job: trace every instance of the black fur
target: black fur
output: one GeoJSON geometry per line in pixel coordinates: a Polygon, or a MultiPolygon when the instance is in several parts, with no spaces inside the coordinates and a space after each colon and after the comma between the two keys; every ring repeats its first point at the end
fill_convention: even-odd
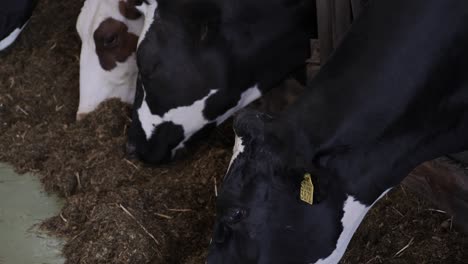
{"type": "Polygon", "coordinates": [[[369,206],[385,191],[399,183],[414,167],[425,161],[447,154],[467,150],[468,143],[468,2],[464,0],[381,0],[372,1],[339,47],[309,86],[307,93],[295,104],[277,118],[264,118],[260,113],[250,112],[239,114],[233,129],[242,139],[245,149],[233,162],[226,176],[217,202],[218,214],[213,237],[217,238],[210,247],[208,264],[236,264],[243,263],[276,264],[292,263],[303,264],[315,263],[331,254],[336,246],[338,237],[342,229],[343,204],[347,196],[351,196],[364,205],[369,206]],[[312,207],[299,200],[299,184],[304,171],[309,171],[322,197],[312,207]],[[246,213],[235,223],[225,223],[226,212],[236,212],[235,208],[242,208],[246,213]]]}
{"type": "MultiPolygon", "coordinates": [[[[315,1],[306,0],[296,1],[274,0],[179,0],[165,1],[159,0],[154,21],[137,51],[137,60],[140,71],[140,81],[136,90],[141,90],[143,85],[146,92],[146,100],[152,113],[162,116],[171,109],[190,105],[208,95],[209,91],[215,89],[219,90],[207,102],[203,111],[204,117],[212,123],[232,107],[236,106],[244,91],[257,84],[261,92],[265,92],[293,72],[305,65],[305,60],[310,57],[310,44],[309,39],[317,36],[315,1]]],[[[153,134],[150,139],[159,143],[149,146],[144,137],[137,111],[141,107],[142,92],[138,92],[135,100],[133,119],[129,135],[129,142],[134,145],[137,153],[141,159],[155,163],[164,162],[161,158],[170,155],[171,147],[167,147],[166,141],[183,140],[178,133],[153,134]],[[159,156],[148,156],[158,152],[159,156]],[[166,137],[154,139],[161,136],[166,137]]],[[[194,133],[204,127],[200,125],[194,133]]]]}

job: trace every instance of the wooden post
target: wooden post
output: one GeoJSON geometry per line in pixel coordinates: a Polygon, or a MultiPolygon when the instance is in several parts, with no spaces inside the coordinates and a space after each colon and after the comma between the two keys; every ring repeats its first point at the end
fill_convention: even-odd
{"type": "Polygon", "coordinates": [[[351,0],[351,4],[353,16],[353,19],[357,18],[360,14],[362,11],[364,4],[363,0],[351,0]]]}
{"type": "Polygon", "coordinates": [[[351,5],[349,0],[335,0],[334,6],[335,10],[335,15],[334,19],[335,23],[333,29],[334,29],[333,36],[334,44],[333,48],[336,48],[339,44],[348,31],[351,25],[351,5]]]}
{"type": "Polygon", "coordinates": [[[323,64],[332,52],[337,46],[348,30],[351,23],[351,6],[349,0],[317,0],[317,12],[318,32],[320,44],[320,51],[321,63],[323,64]]]}
{"type": "Polygon", "coordinates": [[[316,0],[317,8],[317,15],[318,31],[318,35],[320,46],[320,60],[322,64],[323,64],[331,53],[333,48],[333,44],[332,15],[332,2],[335,0],[316,0]]]}

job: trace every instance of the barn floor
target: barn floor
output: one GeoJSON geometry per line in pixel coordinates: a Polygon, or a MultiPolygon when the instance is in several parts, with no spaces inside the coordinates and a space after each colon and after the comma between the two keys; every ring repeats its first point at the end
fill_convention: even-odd
{"type": "MultiPolygon", "coordinates": [[[[60,214],[44,222],[42,226],[45,230],[68,241],[63,250],[67,263],[164,263],[203,264],[214,217],[215,185],[220,183],[230,158],[233,139],[229,123],[213,132],[210,138],[199,146],[191,157],[178,163],[160,167],[148,167],[138,162],[126,160],[123,152],[129,120],[129,107],[115,101],[108,102],[96,112],[81,122],[74,122],[78,99],[78,75],[79,41],[74,25],[83,1],[69,0],[58,1],[42,0],[21,39],[8,55],[0,57],[0,161],[12,164],[19,173],[31,172],[39,177],[45,189],[64,198],[65,204],[60,214]]],[[[433,206],[402,187],[397,187],[372,210],[356,234],[342,263],[402,263],[468,263],[468,236],[460,233],[450,222],[450,216],[434,210],[433,206]]]]}
{"type": "Polygon", "coordinates": [[[65,262],[61,254],[62,241],[53,237],[47,236],[37,228],[37,224],[46,219],[60,212],[62,205],[57,197],[45,194],[38,178],[30,174],[18,175],[9,167],[0,163],[0,263],[4,264],[11,263],[18,263],[39,264],[43,263],[52,264],[60,264],[65,262]]]}

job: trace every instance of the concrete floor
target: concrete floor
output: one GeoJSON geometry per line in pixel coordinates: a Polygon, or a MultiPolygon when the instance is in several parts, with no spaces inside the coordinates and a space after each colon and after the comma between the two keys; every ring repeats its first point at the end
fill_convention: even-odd
{"type": "Polygon", "coordinates": [[[30,175],[17,175],[11,168],[4,164],[0,164],[0,264],[59,264],[64,263],[64,259],[60,255],[62,245],[61,241],[48,237],[46,234],[39,232],[35,226],[43,220],[58,213],[62,205],[60,200],[43,192],[41,185],[37,177],[30,175]]]}

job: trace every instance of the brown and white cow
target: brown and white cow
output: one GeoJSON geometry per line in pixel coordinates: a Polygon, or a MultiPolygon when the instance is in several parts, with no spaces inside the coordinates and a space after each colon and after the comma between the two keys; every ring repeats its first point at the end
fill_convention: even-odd
{"type": "Polygon", "coordinates": [[[138,37],[143,27],[144,19],[140,11],[135,8],[135,0],[86,0],[77,21],[76,27],[82,42],[80,61],[80,98],[77,116],[77,121],[92,111],[102,102],[110,98],[118,98],[127,103],[132,103],[135,95],[135,85],[138,71],[136,63],[135,53],[138,41],[138,37]]]}

